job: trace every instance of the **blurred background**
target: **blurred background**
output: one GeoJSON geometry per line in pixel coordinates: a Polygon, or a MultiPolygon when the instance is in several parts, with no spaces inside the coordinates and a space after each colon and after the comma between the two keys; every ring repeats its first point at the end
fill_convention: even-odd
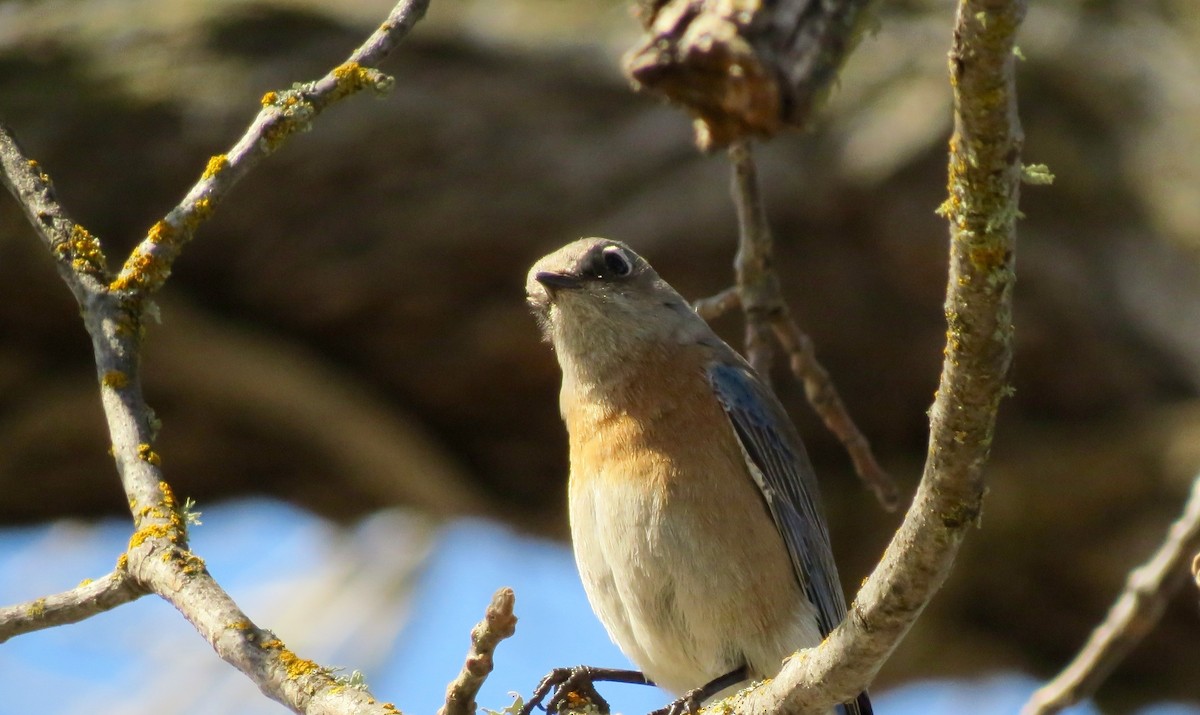
{"type": "MultiPolygon", "coordinates": [[[[624,663],[586,606],[565,540],[566,442],[557,413],[557,366],[523,306],[524,273],[537,257],[580,235],[604,235],[628,241],[689,299],[729,286],[736,230],[725,158],[697,153],[685,115],[629,90],[618,64],[639,30],[625,3],[552,0],[434,0],[428,16],[385,64],[397,86],[385,99],[357,98],[333,108],[240,183],[179,259],[145,343],[146,396],[164,423],[158,450],[177,494],[195,498],[204,514],[192,546],[249,614],[305,657],[363,671],[376,694],[415,714],[434,712],[493,590],[513,585],[520,622],[479,702],[498,709],[555,665],[624,663]]],[[[1160,542],[1200,465],[1200,11],[1193,0],[1033,2],[1021,36],[1020,97],[1027,163],[1048,163],[1055,185],[1024,188],[1018,267],[1015,396],[1002,405],[981,529],[967,541],[951,579],[878,678],[880,713],[1011,712],[1078,649],[1134,567],[1160,542]]],[[[919,476],[942,346],[946,226],[933,212],[943,198],[950,100],[945,68],[954,11],[951,0],[880,2],[880,30],[857,50],[812,130],[771,141],[757,155],[788,297],[857,421],[909,499],[919,476]]],[[[53,177],[65,207],[119,258],[187,191],[211,155],[227,150],[256,113],[263,92],[316,78],[343,59],[389,11],[391,1],[0,0],[0,115],[53,177]]],[[[15,604],[110,571],[131,530],[112,464],[87,341],[73,301],[7,193],[0,204],[0,601],[15,604]]],[[[116,712],[279,712],[165,604],[149,597],[83,624],[20,637],[0,646],[0,714],[104,708],[116,712]]],[[[1083,712],[1200,712],[1200,606],[1188,589],[1083,712]]],[[[821,477],[842,576],[851,592],[876,561],[901,516],[881,511],[784,371],[775,384],[800,427],[821,477]]],[[[666,701],[658,691],[614,686],[609,697],[617,711],[641,713],[666,701]]],[[[726,316],[715,327],[739,345],[740,317],[726,316]]]]}

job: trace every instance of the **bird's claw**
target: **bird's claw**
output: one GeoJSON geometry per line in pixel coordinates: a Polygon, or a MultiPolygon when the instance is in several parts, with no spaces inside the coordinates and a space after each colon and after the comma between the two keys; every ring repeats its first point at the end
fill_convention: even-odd
{"type": "Polygon", "coordinates": [[[663,708],[651,712],[649,715],[693,715],[699,712],[702,700],[704,695],[704,688],[699,688],[689,691],[679,698],[663,708]]]}
{"type": "Polygon", "coordinates": [[[572,668],[556,668],[543,678],[521,710],[519,715],[530,715],[534,707],[542,707],[541,703],[553,689],[554,693],[542,708],[548,713],[555,714],[565,710],[581,710],[589,703],[595,706],[599,713],[606,715],[610,712],[608,703],[595,689],[593,679],[596,670],[589,666],[577,666],[572,668]]]}

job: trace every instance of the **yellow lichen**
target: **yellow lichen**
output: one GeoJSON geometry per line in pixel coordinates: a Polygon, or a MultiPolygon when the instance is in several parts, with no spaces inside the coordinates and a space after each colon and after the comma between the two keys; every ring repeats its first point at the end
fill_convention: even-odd
{"type": "Polygon", "coordinates": [[[202,558],[190,552],[186,552],[184,556],[182,570],[184,574],[190,575],[206,571],[206,563],[202,558]]]}
{"type": "Polygon", "coordinates": [[[72,227],[66,249],[61,248],[61,244],[55,248],[57,253],[70,255],[73,265],[77,270],[87,272],[96,272],[104,270],[105,258],[98,239],[83,227],[77,224],[72,227]]]}
{"type": "Polygon", "coordinates": [[[143,250],[139,247],[132,254],[123,267],[120,275],[109,286],[112,291],[119,291],[129,289],[135,286],[148,290],[156,287],[166,280],[170,273],[169,268],[154,255],[143,250]]]}
{"type": "Polygon", "coordinates": [[[174,238],[175,230],[170,224],[165,221],[158,221],[152,227],[147,234],[147,238],[153,243],[158,244],[170,242],[174,238]]]}
{"type": "Polygon", "coordinates": [[[128,376],[123,372],[119,370],[110,370],[105,373],[102,378],[102,384],[106,387],[113,389],[121,389],[127,386],[128,382],[128,376]]]}
{"type": "Polygon", "coordinates": [[[263,107],[273,105],[278,101],[278,94],[274,91],[267,91],[260,100],[263,107]]]}
{"type": "Polygon", "coordinates": [[[160,480],[158,486],[163,498],[163,505],[168,509],[173,511],[176,510],[177,502],[173,491],[167,482],[160,480]]]}
{"type": "Polygon", "coordinates": [[[84,587],[93,583],[93,579],[89,578],[85,578],[77,585],[77,589],[78,588],[84,587]]]}
{"type": "Polygon", "coordinates": [[[358,63],[352,61],[341,65],[335,68],[332,73],[342,87],[357,89],[362,86],[365,76],[367,70],[358,63]]]}
{"type": "Polygon", "coordinates": [[[206,196],[200,198],[195,201],[188,227],[189,229],[188,234],[195,230],[196,226],[211,216],[214,206],[211,198],[206,196]]]}
{"type": "Polygon", "coordinates": [[[202,179],[205,180],[213,178],[218,174],[229,166],[229,162],[225,154],[219,154],[211,157],[208,162],[205,170],[202,175],[202,179]]]}
{"type": "Polygon", "coordinates": [[[321,666],[311,660],[301,658],[285,648],[280,648],[279,659],[286,671],[289,679],[296,679],[322,670],[321,666]]]}
{"type": "Polygon", "coordinates": [[[29,168],[37,174],[38,180],[48,187],[53,184],[48,174],[44,171],[36,160],[28,160],[27,164],[29,168]]]}
{"type": "Polygon", "coordinates": [[[45,613],[45,598],[40,598],[30,603],[26,610],[26,615],[32,618],[37,618],[41,616],[45,613]]]}
{"type": "MultiPolygon", "coordinates": [[[[157,453],[153,451],[151,445],[144,443],[138,445],[137,452],[138,458],[154,466],[161,466],[161,459],[157,453]]],[[[160,488],[162,484],[160,481],[160,488]]]]}
{"type": "Polygon", "coordinates": [[[139,528],[131,537],[129,543],[129,549],[131,550],[143,544],[147,539],[156,538],[173,538],[172,528],[165,524],[152,524],[139,528]]]}
{"type": "Polygon", "coordinates": [[[338,83],[338,89],[343,94],[349,94],[365,88],[370,88],[379,93],[384,93],[391,89],[394,84],[394,78],[375,69],[361,66],[358,62],[348,62],[334,69],[332,73],[338,83]]]}
{"type": "Polygon", "coordinates": [[[265,649],[284,649],[284,644],[281,640],[277,639],[271,639],[263,642],[259,644],[260,648],[265,649]]]}
{"type": "Polygon", "coordinates": [[[227,628],[241,631],[253,629],[253,624],[247,620],[240,620],[229,624],[227,628]]]}
{"type": "Polygon", "coordinates": [[[118,558],[116,565],[116,569],[120,571],[125,571],[128,566],[128,556],[126,553],[122,553],[118,558]]]}

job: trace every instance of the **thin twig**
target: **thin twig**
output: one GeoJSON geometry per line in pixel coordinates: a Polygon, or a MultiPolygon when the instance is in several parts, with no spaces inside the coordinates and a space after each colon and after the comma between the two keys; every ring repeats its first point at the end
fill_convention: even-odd
{"type": "Polygon", "coordinates": [[[75,588],[18,605],[0,608],[0,644],[14,636],[53,627],[77,622],[136,599],[148,593],[133,581],[123,570],[118,569],[99,579],[85,581],[75,588]]]}
{"type": "Polygon", "coordinates": [[[142,394],[139,369],[145,296],[162,285],[179,250],[233,184],[292,133],[306,128],[314,116],[331,103],[365,87],[384,88],[391,81],[372,67],[403,38],[424,13],[429,0],[401,0],[378,30],[343,64],[318,81],[265,97],[263,110],[229,154],[212,158],[201,180],[130,255],[120,273],[111,283],[99,240],[70,220],[54,196],[49,177],[23,153],[10,132],[0,127],[0,166],[6,184],[57,261],[59,272],[80,304],[85,326],[91,337],[102,401],[112,442],[112,453],[137,527],[120,567],[137,587],[153,592],[174,605],[211,644],[219,656],[250,677],[266,695],[299,713],[395,713],[393,705],[377,702],[364,687],[348,687],[324,668],[289,651],[276,636],[254,625],[207,571],[202,559],[189,550],[186,520],[163,474],[160,457],[153,448],[158,425],[142,394]]]}
{"type": "Polygon", "coordinates": [[[1094,694],[1111,672],[1157,623],[1170,598],[1186,579],[1188,561],[1200,547],[1200,475],[1193,484],[1190,496],[1181,515],[1171,526],[1164,542],[1149,560],[1129,573],[1123,590],[1100,625],[1094,630],[1083,648],[1062,672],[1034,693],[1021,711],[1021,715],[1049,715],[1060,711],[1094,694]]]}
{"type": "Polygon", "coordinates": [[[812,341],[786,312],[776,316],[771,322],[776,337],[785,353],[789,354],[789,365],[794,375],[803,384],[808,401],[823,420],[827,428],[837,436],[850,456],[859,477],[873,492],[884,509],[890,512],[895,511],[899,503],[899,492],[895,481],[877,462],[866,438],[852,420],[828,373],[817,360],[812,341]]]}
{"type": "Polygon", "coordinates": [[[494,668],[493,654],[498,643],[514,634],[517,619],[513,612],[515,597],[512,589],[505,587],[495,592],[482,620],[471,631],[471,646],[462,669],[457,677],[447,686],[445,704],[438,710],[438,715],[473,715],[477,710],[475,698],[487,677],[494,668]]]}
{"type": "Polygon", "coordinates": [[[950,262],[945,310],[949,326],[939,387],[930,415],[930,441],[924,472],[915,499],[882,559],[859,592],[846,619],[820,645],[793,655],[776,678],[746,693],[728,706],[743,715],[822,712],[853,698],[867,686],[946,579],[964,537],[978,522],[984,491],[983,468],[989,456],[997,410],[1005,393],[1012,352],[1012,305],[1022,139],[1016,111],[1014,40],[1026,8],[1023,0],[960,0],[950,58],[956,128],[950,144],[949,198],[942,210],[950,223],[950,262]]]}
{"type": "Polygon", "coordinates": [[[734,171],[731,188],[736,206],[739,226],[739,241],[734,263],[737,289],[741,306],[746,316],[746,358],[764,380],[769,380],[773,355],[769,334],[769,322],[786,309],[778,278],[773,268],[773,241],[758,183],[756,170],[749,141],[739,140],[730,145],[729,154],[734,171]]]}
{"type": "Polygon", "coordinates": [[[383,93],[391,88],[394,80],[375,68],[425,14],[429,0],[402,0],[393,9],[386,21],[340,65],[318,80],[296,85],[293,89],[267,93],[262,100],[262,109],[243,136],[224,154],[213,156],[199,180],[176,207],[150,229],[147,236],[132,252],[112,284],[112,289],[147,295],[161,287],[180,251],[234,185],[263,159],[273,153],[290,134],[309,130],[313,119],[331,104],[366,88],[383,93]]]}
{"type": "MultiPolygon", "coordinates": [[[[780,289],[780,282],[772,264],[773,242],[759,185],[751,148],[747,140],[733,142],[729,152],[733,170],[732,191],[739,219],[739,247],[735,260],[737,285],[735,295],[746,316],[746,357],[764,379],[769,379],[772,350],[770,335],[772,330],[788,356],[790,369],[804,387],[808,401],[830,431],[840,440],[850,456],[859,477],[873,492],[885,510],[894,511],[898,504],[898,489],[894,481],[880,466],[871,451],[869,443],[850,416],[828,372],[817,360],[811,339],[803,332],[792,316],[780,289]]],[[[712,313],[727,310],[734,302],[728,290],[697,304],[697,309],[712,313]]]]}
{"type": "Polygon", "coordinates": [[[706,321],[712,321],[740,306],[740,299],[736,287],[726,289],[715,295],[697,300],[693,305],[693,309],[706,321]]]}

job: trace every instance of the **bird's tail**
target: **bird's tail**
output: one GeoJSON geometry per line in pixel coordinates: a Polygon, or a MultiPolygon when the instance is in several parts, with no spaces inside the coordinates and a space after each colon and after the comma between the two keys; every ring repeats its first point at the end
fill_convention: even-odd
{"type": "Polygon", "coordinates": [[[838,715],[873,715],[873,707],[868,694],[865,690],[858,695],[854,701],[843,704],[837,708],[838,715]]]}

